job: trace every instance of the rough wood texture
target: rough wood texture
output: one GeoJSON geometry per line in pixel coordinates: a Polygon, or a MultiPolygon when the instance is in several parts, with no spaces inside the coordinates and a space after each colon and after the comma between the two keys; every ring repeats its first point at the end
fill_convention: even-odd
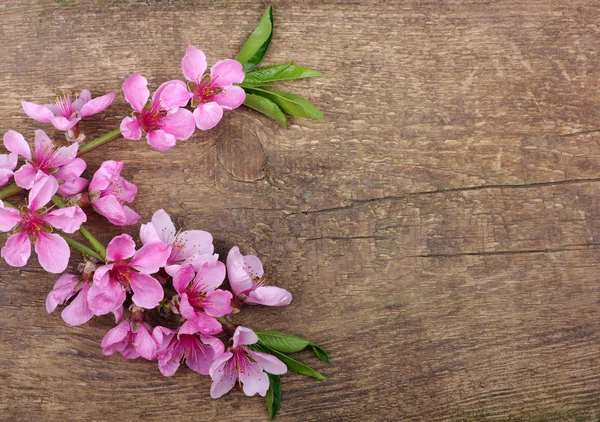
{"type": "MultiPolygon", "coordinates": [[[[295,119],[287,131],[248,109],[229,113],[216,130],[201,134],[163,155],[142,143],[117,142],[88,156],[91,171],[106,157],[126,160],[126,173],[141,188],[136,207],[147,220],[155,209],[164,207],[188,228],[201,228],[214,233],[220,253],[234,244],[263,256],[271,277],[294,294],[294,304],[284,309],[251,309],[237,319],[257,329],[274,328],[305,336],[329,350],[332,364],[324,365],[307,353],[300,356],[330,378],[326,383],[290,374],[285,377],[280,421],[597,421],[600,416],[600,249],[600,27],[597,1],[320,1],[275,1],[276,31],[266,64],[291,60],[324,71],[321,79],[280,85],[313,100],[326,113],[323,121],[295,119]]],[[[0,133],[14,127],[31,137],[36,124],[21,113],[19,99],[41,102],[61,92],[89,88],[95,95],[119,88],[130,72],[143,72],[154,87],[166,79],[181,78],[180,60],[188,43],[206,50],[210,62],[234,56],[265,8],[259,1],[86,2],[60,5],[49,0],[0,3],[0,133]]],[[[247,398],[238,390],[216,402],[208,397],[209,380],[184,369],[172,378],[162,378],[154,363],[102,357],[99,342],[113,321],[103,317],[77,329],[66,326],[58,314],[46,315],[43,302],[55,279],[34,264],[20,271],[1,264],[0,301],[0,419],[10,421],[103,420],[266,420],[262,398],[247,398]]],[[[112,109],[84,123],[88,137],[114,129],[128,109],[121,94],[112,109]]],[[[90,226],[105,242],[120,231],[105,230],[102,218],[92,218],[90,226]]]]}

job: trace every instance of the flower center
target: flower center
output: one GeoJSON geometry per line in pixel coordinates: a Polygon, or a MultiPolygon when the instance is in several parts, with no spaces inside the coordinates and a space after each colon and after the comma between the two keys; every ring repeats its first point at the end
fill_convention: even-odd
{"type": "Polygon", "coordinates": [[[41,232],[51,232],[52,230],[49,224],[47,224],[42,215],[28,210],[22,214],[22,220],[19,226],[18,231],[26,232],[29,235],[35,237],[41,232]]]}
{"type": "Polygon", "coordinates": [[[126,288],[130,285],[134,275],[134,271],[129,265],[127,261],[119,261],[113,265],[113,267],[110,273],[110,278],[117,281],[121,284],[126,288]]]}
{"type": "Polygon", "coordinates": [[[203,304],[206,299],[206,293],[201,291],[197,292],[190,292],[188,295],[188,300],[191,306],[196,309],[202,309],[204,308],[203,304]]]}
{"type": "Polygon", "coordinates": [[[154,105],[149,101],[141,112],[135,112],[134,115],[137,119],[138,123],[143,130],[147,133],[151,130],[155,130],[160,128],[159,125],[162,119],[167,115],[167,111],[160,109],[159,104],[154,105]]]}
{"type": "MultiPolygon", "coordinates": [[[[56,113],[66,118],[70,118],[73,113],[73,103],[72,94],[65,93],[55,98],[54,102],[53,100],[53,104],[56,109],[56,113]]],[[[75,100],[79,97],[77,92],[74,96],[75,100]]]]}
{"type": "Polygon", "coordinates": [[[201,104],[212,101],[216,95],[223,92],[223,88],[217,85],[216,78],[212,79],[209,74],[205,74],[202,78],[198,83],[192,83],[188,84],[188,87],[193,94],[192,102],[192,106],[196,107],[201,104]]]}

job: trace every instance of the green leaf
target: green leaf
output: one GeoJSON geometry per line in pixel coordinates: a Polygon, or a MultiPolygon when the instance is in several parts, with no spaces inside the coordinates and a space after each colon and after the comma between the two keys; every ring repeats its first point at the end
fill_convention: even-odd
{"type": "Polygon", "coordinates": [[[308,346],[310,342],[298,337],[282,332],[271,330],[255,331],[261,344],[278,351],[285,353],[293,353],[302,350],[308,346]]]}
{"type": "Polygon", "coordinates": [[[313,69],[293,65],[291,62],[286,64],[273,65],[255,70],[246,74],[244,81],[242,85],[256,85],[267,82],[271,82],[285,80],[289,80],[312,77],[319,77],[323,74],[313,69]]]}
{"type": "Polygon", "coordinates": [[[273,355],[281,360],[286,365],[289,370],[321,380],[326,380],[327,378],[318,372],[308,366],[301,363],[278,351],[262,345],[262,349],[268,353],[273,355]]]}
{"type": "Polygon", "coordinates": [[[277,104],[283,111],[285,113],[289,115],[308,118],[316,120],[320,119],[324,116],[321,111],[306,99],[296,96],[292,94],[275,91],[270,91],[258,88],[246,88],[254,93],[266,98],[277,104]]]}
{"type": "Polygon", "coordinates": [[[259,64],[260,64],[266,54],[267,51],[271,42],[273,31],[273,12],[272,7],[270,4],[262,17],[259,23],[242,48],[235,59],[243,65],[243,71],[247,73],[259,64]]]}
{"type": "Polygon", "coordinates": [[[267,374],[269,378],[270,385],[268,390],[265,396],[266,405],[270,420],[273,420],[279,409],[281,405],[282,389],[280,377],[281,376],[268,373],[267,374]]]}
{"type": "Polygon", "coordinates": [[[327,353],[325,350],[320,347],[316,345],[311,343],[310,346],[315,354],[321,361],[329,363],[329,358],[327,353]]]}
{"type": "Polygon", "coordinates": [[[245,100],[243,104],[259,112],[264,114],[278,122],[281,126],[285,128],[287,127],[286,118],[284,114],[277,104],[270,100],[261,96],[247,93],[245,100]]]}

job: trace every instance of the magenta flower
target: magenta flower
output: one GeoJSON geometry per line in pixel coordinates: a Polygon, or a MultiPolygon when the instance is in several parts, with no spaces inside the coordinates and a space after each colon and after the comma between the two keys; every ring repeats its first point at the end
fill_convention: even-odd
{"type": "Polygon", "coordinates": [[[213,334],[221,331],[221,324],[214,318],[231,313],[232,309],[230,305],[232,297],[231,292],[217,289],[225,279],[226,271],[225,266],[222,262],[218,261],[213,264],[204,264],[196,275],[192,265],[184,266],[173,278],[173,285],[178,294],[178,309],[181,316],[187,320],[180,328],[180,333],[191,334],[197,332],[201,332],[205,334],[213,334]]]}
{"type": "Polygon", "coordinates": [[[17,267],[22,267],[26,265],[31,253],[31,243],[35,243],[35,249],[41,266],[47,271],[53,273],[62,273],[67,267],[70,256],[70,248],[64,239],[56,233],[52,233],[53,229],[59,229],[66,233],[72,233],[78,230],[82,223],[86,221],[86,216],[79,206],[73,206],[55,210],[48,212],[45,206],[58,189],[58,184],[53,177],[42,175],[36,182],[29,193],[29,202],[28,207],[22,207],[20,211],[6,207],[0,200],[0,231],[7,232],[16,227],[15,234],[9,237],[0,254],[10,266],[17,267]]]}
{"type": "Polygon", "coordinates": [[[87,184],[87,180],[80,176],[87,166],[82,158],[76,158],[79,145],[75,143],[67,147],[56,147],[43,130],[35,130],[35,142],[33,156],[29,146],[22,135],[16,131],[10,130],[4,136],[4,145],[8,150],[25,158],[26,162],[19,170],[14,173],[15,183],[23,189],[31,189],[39,171],[54,178],[59,182],[58,192],[64,196],[71,196],[81,192],[87,184]]]}
{"type": "Polygon", "coordinates": [[[56,98],[52,104],[40,105],[24,101],[21,102],[23,109],[29,117],[40,122],[46,123],[50,123],[57,129],[63,131],[67,131],[73,128],[81,119],[101,112],[110,106],[116,96],[114,92],[93,99],[88,90],[82,90],[78,95],[64,94],[56,98]]]}
{"type": "Polygon", "coordinates": [[[243,386],[243,391],[248,396],[252,396],[257,393],[264,397],[269,387],[269,379],[265,371],[275,375],[284,374],[287,370],[286,365],[277,358],[269,354],[254,351],[244,346],[257,343],[259,337],[251,330],[239,325],[233,336],[233,345],[229,350],[214,360],[210,368],[209,373],[213,381],[210,392],[212,398],[218,398],[230,391],[238,379],[243,386]]]}
{"type": "Polygon", "coordinates": [[[124,204],[132,202],[135,198],[137,191],[137,186],[124,179],[120,174],[124,166],[124,162],[118,162],[110,160],[104,162],[93,176],[89,187],[90,201],[95,211],[104,216],[113,224],[120,226],[126,226],[135,224],[141,218],[139,214],[124,204]]]}
{"type": "Polygon", "coordinates": [[[0,186],[3,186],[8,183],[8,182],[13,175],[18,161],[18,155],[14,153],[8,154],[0,154],[0,186]]]}
{"type": "Polygon", "coordinates": [[[182,66],[184,75],[188,81],[188,85],[180,84],[169,85],[163,92],[160,99],[163,108],[170,109],[185,106],[191,98],[191,106],[196,108],[193,113],[196,125],[200,130],[208,130],[214,128],[219,122],[223,115],[223,110],[232,110],[238,107],[244,102],[246,94],[242,88],[232,84],[243,82],[245,75],[239,62],[231,59],[221,60],[213,65],[209,74],[205,74],[207,63],[205,53],[193,46],[189,46],[182,61],[182,66]]]}
{"type": "MultiPolygon", "coordinates": [[[[168,86],[175,85],[186,85],[180,81],[170,81],[162,84],[154,94],[150,102],[146,78],[138,74],[131,74],[123,84],[123,91],[126,99],[134,109],[133,117],[125,117],[122,121],[120,127],[123,137],[130,140],[139,140],[145,132],[148,143],[157,150],[162,152],[170,149],[175,146],[177,140],[186,140],[191,137],[195,129],[193,116],[190,111],[182,108],[174,107],[169,110],[162,107],[159,100],[161,95],[168,86]]],[[[166,99],[170,97],[165,94],[166,99]]]]}
{"type": "Polygon", "coordinates": [[[135,359],[141,356],[146,359],[151,360],[156,359],[157,345],[151,334],[153,328],[148,324],[141,321],[134,321],[126,320],[107,332],[101,343],[104,356],[112,355],[116,352],[120,353],[127,359],[135,359]]]}
{"type": "MultiPolygon", "coordinates": [[[[59,304],[64,304],[72,298],[75,297],[62,311],[61,316],[66,323],[72,326],[80,325],[89,321],[94,315],[89,307],[87,298],[90,287],[90,283],[80,281],[79,276],[72,274],[63,274],[56,282],[53,289],[48,295],[46,299],[46,309],[49,314],[53,312],[59,304]]],[[[120,306],[112,311],[115,317],[116,323],[120,321],[123,315],[123,306],[120,306]]]]}
{"type": "Polygon", "coordinates": [[[214,359],[221,355],[224,351],[224,345],[220,340],[214,337],[207,335],[195,333],[189,333],[185,334],[180,331],[173,330],[160,326],[154,327],[153,337],[158,346],[158,363],[159,369],[163,375],[169,377],[175,374],[183,360],[189,368],[198,373],[205,375],[209,375],[209,370],[214,359]]]}
{"type": "Polygon", "coordinates": [[[97,315],[105,315],[124,303],[127,291],[133,291],[132,302],[139,307],[149,309],[158,306],[164,297],[164,292],[160,283],[150,275],[157,272],[164,266],[169,255],[171,247],[160,243],[146,245],[136,251],[135,242],[129,234],[123,234],[112,239],[107,248],[106,258],[107,264],[97,268],[94,274],[93,283],[88,294],[88,301],[90,309],[97,315]]]}
{"type": "Polygon", "coordinates": [[[175,226],[172,222],[170,217],[164,210],[160,209],[155,212],[150,223],[142,224],[140,231],[140,239],[144,245],[157,242],[161,242],[172,246],[171,255],[169,256],[165,270],[169,275],[174,276],[184,265],[191,264],[196,271],[206,262],[215,263],[219,256],[213,254],[214,250],[212,234],[199,230],[193,230],[180,232],[176,232],[175,226]]]}
{"type": "Polygon", "coordinates": [[[249,304],[257,304],[269,306],[281,306],[288,305],[292,299],[292,295],[287,290],[273,286],[267,286],[265,281],[263,267],[261,261],[255,255],[242,255],[236,245],[229,252],[226,260],[227,270],[227,274],[229,282],[235,296],[249,304]]]}

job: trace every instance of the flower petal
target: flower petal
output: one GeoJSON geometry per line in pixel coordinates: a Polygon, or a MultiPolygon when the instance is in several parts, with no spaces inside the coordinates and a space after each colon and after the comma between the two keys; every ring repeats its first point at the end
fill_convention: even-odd
{"type": "Polygon", "coordinates": [[[214,101],[218,103],[221,107],[227,110],[232,110],[237,108],[242,105],[245,100],[246,96],[244,89],[238,86],[229,86],[220,93],[214,96],[214,101]]]}
{"type": "Polygon", "coordinates": [[[161,241],[166,244],[170,244],[174,241],[176,233],[175,227],[170,217],[167,212],[162,209],[158,209],[153,215],[152,218],[151,223],[154,227],[161,241]]]}
{"type": "Polygon", "coordinates": [[[80,111],[82,117],[87,117],[91,115],[97,114],[103,111],[111,105],[115,97],[115,93],[111,91],[111,93],[98,97],[89,101],[82,106],[80,111]]]}
{"type": "Polygon", "coordinates": [[[238,326],[235,331],[233,337],[233,349],[239,346],[244,345],[254,344],[258,342],[258,336],[250,329],[242,326],[238,326]]]}
{"type": "Polygon", "coordinates": [[[103,354],[106,356],[114,354],[115,350],[115,345],[119,345],[126,339],[129,334],[131,330],[130,321],[125,321],[108,331],[102,340],[101,345],[103,350],[103,354]]]}
{"type": "Polygon", "coordinates": [[[284,306],[290,304],[292,300],[292,294],[285,289],[273,286],[261,286],[250,292],[248,295],[247,304],[258,304],[268,306],[284,306]]]}
{"type": "Polygon", "coordinates": [[[210,390],[211,397],[215,399],[221,397],[232,389],[235,384],[237,378],[232,370],[228,370],[227,366],[228,362],[234,355],[230,352],[226,352],[214,360],[209,370],[209,373],[213,381],[210,390]]]}
{"type": "Polygon", "coordinates": [[[46,309],[49,314],[53,312],[59,304],[64,303],[74,295],[76,291],[74,289],[79,282],[79,276],[72,274],[64,274],[56,281],[52,291],[48,295],[46,299],[46,309]]]}
{"type": "Polygon", "coordinates": [[[143,245],[151,243],[162,242],[153,224],[151,223],[141,224],[140,231],[140,239],[143,245]]]}
{"type": "Polygon", "coordinates": [[[125,81],[122,86],[123,91],[126,99],[135,110],[139,112],[142,111],[149,98],[149,91],[147,87],[147,79],[140,74],[134,73],[129,76],[125,81]]]}
{"type": "Polygon", "coordinates": [[[22,267],[26,265],[31,253],[31,243],[26,233],[24,232],[15,234],[8,238],[6,244],[2,249],[0,254],[10,266],[17,267],[22,267]]]}
{"type": "Polygon", "coordinates": [[[72,117],[68,119],[62,116],[52,116],[50,120],[53,126],[57,129],[63,131],[67,131],[73,128],[81,119],[77,112],[76,117],[72,117]]]}
{"type": "Polygon", "coordinates": [[[121,134],[125,139],[130,140],[137,140],[141,139],[142,135],[142,129],[138,122],[137,118],[126,116],[122,121],[120,125],[121,134]]]}
{"type": "Polygon", "coordinates": [[[194,280],[194,285],[201,289],[202,291],[206,292],[214,290],[222,284],[226,275],[226,268],[224,263],[218,261],[211,265],[207,263],[203,264],[199,270],[194,280]]]}
{"type": "Polygon", "coordinates": [[[157,345],[153,338],[149,332],[146,324],[142,323],[139,328],[138,332],[136,334],[133,344],[136,350],[139,354],[142,357],[149,360],[152,360],[156,358],[157,350],[157,345]]]}
{"type": "Polygon", "coordinates": [[[212,255],[214,251],[213,238],[211,234],[205,231],[197,230],[188,230],[190,231],[185,231],[176,236],[175,240],[173,242],[173,249],[172,254],[177,254],[176,262],[193,264],[196,270],[199,270],[202,265],[206,262],[206,255],[212,255]]]}
{"type": "Polygon", "coordinates": [[[186,50],[186,54],[182,60],[182,67],[183,73],[187,80],[196,82],[200,80],[206,69],[207,65],[206,57],[204,53],[200,50],[193,46],[189,46],[186,50]]]}
{"type": "Polygon", "coordinates": [[[258,363],[250,362],[243,371],[240,372],[238,376],[243,385],[243,391],[248,396],[252,396],[258,393],[259,395],[264,397],[269,387],[269,379],[266,373],[262,369],[258,363]]]}
{"type": "Polygon", "coordinates": [[[157,354],[160,355],[168,347],[171,340],[175,335],[177,331],[161,326],[156,326],[153,330],[152,335],[157,345],[157,354]]]}
{"type": "Polygon", "coordinates": [[[179,328],[178,335],[199,333],[206,334],[216,334],[222,331],[222,326],[215,318],[209,317],[202,313],[197,313],[194,318],[188,320],[179,328]]]}
{"type": "Polygon", "coordinates": [[[62,319],[69,325],[76,326],[86,323],[94,316],[94,314],[89,307],[87,298],[90,287],[86,282],[75,298],[68,306],[64,308],[61,314],[62,319]]]}
{"type": "Polygon", "coordinates": [[[147,135],[147,143],[160,152],[166,151],[172,148],[176,145],[176,140],[175,136],[166,132],[162,130],[150,130],[147,135]]]}
{"type": "Polygon", "coordinates": [[[42,175],[34,184],[29,193],[29,210],[36,211],[45,206],[51,199],[58,189],[58,183],[53,176],[42,175]]]}
{"type": "Polygon", "coordinates": [[[236,245],[229,252],[226,260],[227,272],[227,276],[231,287],[235,296],[237,296],[248,291],[252,288],[252,282],[246,270],[246,265],[243,256],[236,245]]]}
{"type": "Polygon", "coordinates": [[[202,130],[209,130],[215,127],[219,123],[222,118],[223,114],[223,110],[221,106],[215,102],[209,102],[207,103],[202,103],[194,110],[193,114],[195,121],[197,127],[202,130]]]}
{"type": "Polygon", "coordinates": [[[100,192],[105,190],[109,188],[110,185],[120,177],[120,173],[124,166],[124,162],[120,162],[111,160],[108,160],[103,162],[98,170],[94,174],[90,183],[90,192],[100,192]]]}
{"type": "Polygon", "coordinates": [[[9,153],[11,154],[0,154],[0,169],[14,170],[16,167],[18,160],[18,154],[14,153],[9,153]]]}
{"type": "Polygon", "coordinates": [[[66,241],[60,235],[51,233],[39,233],[35,243],[35,250],[38,256],[39,263],[47,272],[54,273],[61,273],[67,269],[70,256],[70,249],[66,241]]]}
{"type": "Polygon", "coordinates": [[[50,123],[51,119],[54,115],[49,109],[44,106],[29,102],[25,101],[21,101],[21,104],[25,113],[31,118],[37,121],[45,123],[50,123]]]}
{"type": "Polygon", "coordinates": [[[173,112],[177,111],[178,108],[185,107],[194,94],[188,91],[187,86],[183,83],[169,83],[160,93],[160,97],[159,99],[161,108],[173,112]]]}
{"type": "Polygon", "coordinates": [[[208,375],[215,352],[210,345],[205,345],[195,336],[190,336],[185,345],[189,348],[189,352],[186,356],[186,365],[194,371],[203,375],[208,375]]]}
{"type": "Polygon", "coordinates": [[[194,278],[195,274],[194,269],[192,265],[186,265],[181,268],[173,277],[173,286],[179,295],[183,294],[189,284],[194,278]]]}
{"type": "Polygon", "coordinates": [[[171,246],[160,243],[154,243],[145,245],[136,252],[129,265],[142,273],[151,274],[158,272],[160,268],[164,267],[171,250],[171,246]]]}
{"type": "Polygon", "coordinates": [[[83,172],[86,168],[86,163],[83,159],[79,158],[75,158],[74,160],[64,165],[58,169],[54,175],[57,180],[70,181],[80,177],[83,172]]]}
{"type": "MultiPolygon", "coordinates": [[[[13,176],[14,172],[11,170],[3,168],[0,168],[0,187],[6,185],[12,176],[13,176]]],[[[11,155],[13,155],[12,152],[11,155]]]]}
{"type": "Polygon", "coordinates": [[[7,232],[13,229],[22,219],[18,210],[4,206],[4,204],[0,199],[0,231],[7,232]]]}
{"type": "Polygon", "coordinates": [[[287,366],[280,360],[276,357],[270,354],[248,350],[248,354],[267,372],[275,375],[279,375],[283,374],[287,372],[287,366]]]}
{"type": "Polygon", "coordinates": [[[114,195],[108,195],[98,199],[92,203],[92,206],[96,212],[104,216],[113,224],[119,226],[126,226],[135,223],[130,223],[130,220],[127,215],[125,210],[126,206],[122,205],[114,195]]]}
{"type": "Polygon", "coordinates": [[[197,316],[194,308],[189,302],[188,297],[186,293],[181,293],[179,296],[179,304],[178,309],[181,316],[186,319],[193,319],[197,316]]]}
{"type": "Polygon", "coordinates": [[[98,285],[96,282],[96,274],[94,277],[94,283],[90,289],[88,295],[88,305],[95,315],[104,315],[111,312],[123,304],[125,300],[126,294],[121,285],[118,283],[111,281],[103,285],[98,285]]]}
{"type": "Polygon", "coordinates": [[[115,262],[133,257],[135,253],[135,243],[133,239],[130,235],[126,234],[121,234],[111,240],[107,247],[107,252],[106,257],[109,262],[115,262]]]}
{"type": "Polygon", "coordinates": [[[31,161],[31,151],[29,146],[21,134],[13,130],[9,130],[4,136],[4,145],[9,152],[12,152],[22,156],[31,161]]]}
{"type": "Polygon", "coordinates": [[[76,195],[80,193],[84,190],[88,183],[87,179],[80,177],[76,178],[72,180],[59,185],[58,193],[64,197],[68,197],[76,195]]]}
{"type": "Polygon", "coordinates": [[[52,226],[60,229],[66,233],[73,233],[78,230],[83,223],[87,221],[87,216],[79,206],[69,206],[71,207],[62,208],[51,211],[44,217],[45,221],[49,223],[52,226]]]}
{"type": "Polygon", "coordinates": [[[214,64],[211,69],[211,80],[219,86],[224,87],[237,83],[242,83],[245,77],[242,64],[235,60],[231,59],[225,59],[214,64]]]}
{"type": "Polygon", "coordinates": [[[223,342],[219,339],[215,337],[209,335],[205,335],[203,333],[200,337],[202,342],[207,345],[210,345],[214,351],[214,358],[218,357],[224,353],[224,346],[223,342]]]}
{"type": "Polygon", "coordinates": [[[31,164],[27,163],[14,173],[15,183],[23,189],[30,189],[33,187],[37,173],[37,171],[31,164]]]}
{"type": "Polygon", "coordinates": [[[132,301],[138,306],[147,309],[151,309],[159,305],[164,297],[164,291],[162,285],[155,279],[148,274],[140,273],[134,273],[134,275],[130,285],[133,292],[132,301]]]}
{"type": "Polygon", "coordinates": [[[165,132],[174,136],[176,140],[187,140],[193,135],[196,126],[193,114],[189,110],[181,108],[174,113],[167,114],[159,123],[159,125],[165,132]]]}
{"type": "Polygon", "coordinates": [[[203,303],[203,307],[206,314],[214,317],[223,316],[232,312],[231,301],[233,297],[231,292],[223,290],[218,289],[213,291],[208,292],[206,298],[203,303]]]}

